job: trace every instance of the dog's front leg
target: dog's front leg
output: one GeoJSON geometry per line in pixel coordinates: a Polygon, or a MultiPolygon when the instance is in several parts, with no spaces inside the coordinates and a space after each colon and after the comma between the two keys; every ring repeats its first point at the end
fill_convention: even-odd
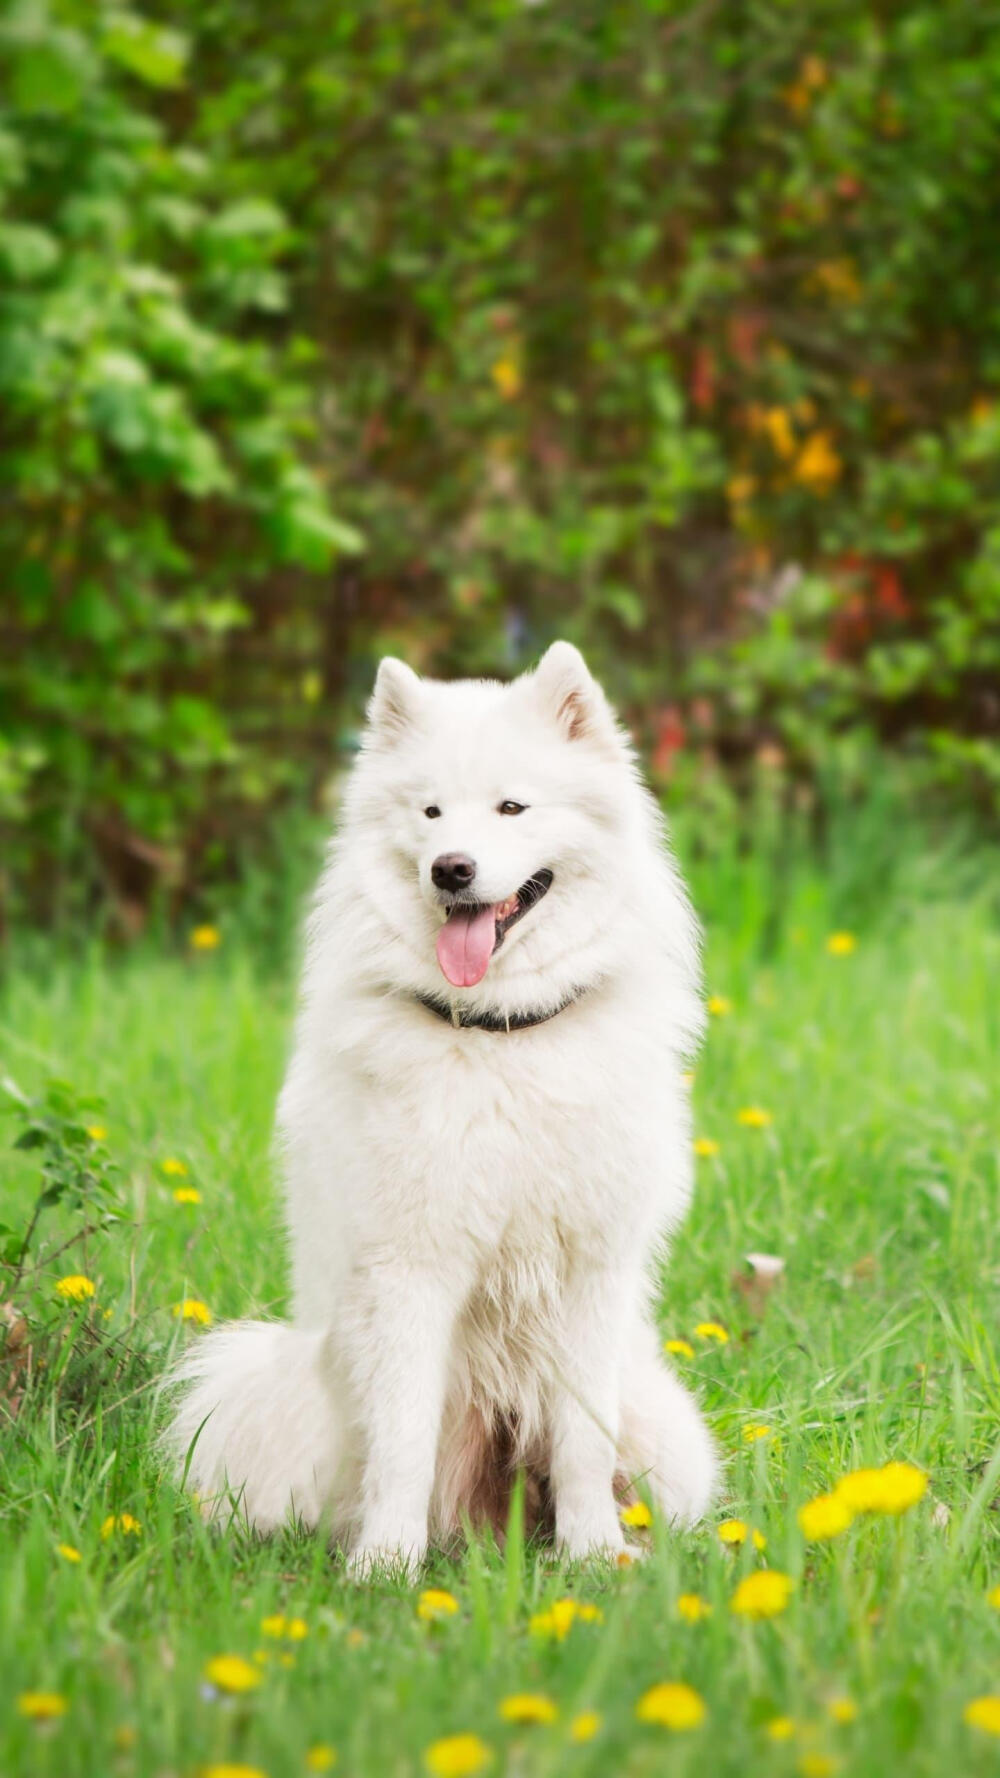
{"type": "Polygon", "coordinates": [[[612,1490],[618,1441],[621,1345],[630,1282],[619,1269],[587,1270],[569,1280],[563,1300],[564,1347],[552,1403],[551,1483],[554,1491],[557,1542],[566,1555],[576,1559],[592,1554],[618,1555],[625,1545],[612,1490]]]}
{"type": "Polygon", "coordinates": [[[396,1263],[370,1267],[351,1292],[341,1344],[362,1452],[360,1530],[349,1562],[353,1574],[364,1575],[381,1566],[392,1566],[413,1574],[424,1556],[452,1334],[462,1294],[439,1271],[396,1263]]]}

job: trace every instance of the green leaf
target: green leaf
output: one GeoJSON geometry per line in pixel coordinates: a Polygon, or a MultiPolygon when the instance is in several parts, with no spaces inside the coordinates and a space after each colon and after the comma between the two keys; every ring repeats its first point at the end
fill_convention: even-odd
{"type": "Polygon", "coordinates": [[[174,88],[182,83],[189,46],[186,38],[178,32],[155,23],[133,12],[122,10],[112,14],[109,26],[102,37],[102,48],[108,57],[137,78],[157,88],[174,88]]]}

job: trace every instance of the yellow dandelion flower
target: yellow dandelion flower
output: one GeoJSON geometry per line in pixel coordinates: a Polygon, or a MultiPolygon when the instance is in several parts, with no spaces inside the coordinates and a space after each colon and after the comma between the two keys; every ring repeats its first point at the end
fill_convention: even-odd
{"type": "Polygon", "coordinates": [[[59,1543],[57,1546],[57,1553],[66,1561],[72,1564],[78,1564],[83,1560],[80,1551],[74,1546],[67,1543],[59,1543]]]}
{"type": "Polygon", "coordinates": [[[35,1721],[50,1721],[62,1717],[67,1713],[69,1706],[68,1699],[60,1693],[40,1691],[28,1691],[20,1694],[17,1699],[17,1708],[20,1715],[35,1721]]]}
{"type": "Polygon", "coordinates": [[[684,1682],[665,1682],[654,1686],[644,1693],[636,1705],[636,1716],[640,1722],[665,1727],[674,1731],[686,1731],[699,1727],[707,1715],[705,1702],[696,1690],[684,1682]]]}
{"type": "Polygon", "coordinates": [[[209,951],[218,948],[221,942],[221,934],[218,928],[211,924],[201,924],[192,929],[189,935],[189,944],[192,949],[198,951],[209,951]]]}
{"type": "Polygon", "coordinates": [[[259,1686],[261,1678],[259,1668],[241,1656],[233,1654],[221,1654],[210,1659],[203,1670],[205,1680],[217,1689],[234,1695],[250,1692],[259,1686]]]}
{"type": "Polygon", "coordinates": [[[506,400],[514,400],[521,391],[522,383],[521,371],[517,360],[510,355],[505,355],[493,363],[490,373],[495,386],[502,397],[506,400]]]}
{"type": "Polygon", "coordinates": [[[696,1594],[686,1593],[679,1596],[677,1600],[677,1613],[685,1622],[696,1623],[710,1616],[713,1608],[710,1603],[696,1594]]]}
{"type": "Polygon", "coordinates": [[[720,1153],[720,1145],[717,1140],[706,1137],[697,1137],[693,1143],[694,1154],[700,1158],[710,1158],[720,1153]]]}
{"type": "Polygon", "coordinates": [[[697,1337],[704,1340],[716,1342],[720,1344],[728,1343],[729,1335],[724,1326],[714,1321],[706,1321],[696,1325],[694,1332],[697,1337]]]}
{"type": "Polygon", "coordinates": [[[353,1628],[347,1631],[345,1638],[345,1646],[351,1649],[356,1649],[364,1645],[366,1639],[365,1634],[360,1628],[353,1628]]]}
{"type": "Polygon", "coordinates": [[[622,1524],[630,1528],[639,1529],[648,1529],[652,1524],[652,1516],[649,1506],[644,1502],[640,1500],[621,1509],[620,1516],[622,1524]]]}
{"type": "Polygon", "coordinates": [[[184,1299],[179,1303],[174,1305],[172,1312],[175,1318],[203,1326],[211,1325],[213,1318],[212,1313],[206,1304],[196,1299],[184,1299]]]}
{"type": "Polygon", "coordinates": [[[65,1276],[57,1281],[54,1287],[55,1295],[62,1300],[76,1303],[80,1303],[94,1297],[96,1290],[94,1282],[87,1276],[79,1274],[65,1276]]]}
{"type": "Polygon", "coordinates": [[[795,1722],[791,1717],[780,1715],[769,1720],[764,1727],[765,1734],[773,1741],[781,1743],[789,1741],[794,1737],[796,1730],[795,1722]]]}
{"type": "Polygon", "coordinates": [[[828,494],[840,478],[843,468],[842,462],[833,446],[830,432],[819,431],[812,434],[804,445],[791,470],[792,478],[815,495],[822,496],[828,494]]]}
{"type": "Polygon", "coordinates": [[[838,957],[848,956],[857,949],[857,940],[855,935],[847,931],[837,931],[830,934],[826,941],[826,950],[830,955],[838,957]]]}
{"type": "Polygon", "coordinates": [[[616,1555],[615,1563],[616,1567],[621,1570],[625,1570],[635,1565],[636,1557],[627,1550],[623,1550],[616,1555]]]}
{"type": "Polygon", "coordinates": [[[102,1142],[106,1140],[108,1133],[107,1127],[99,1122],[85,1127],[87,1135],[95,1142],[102,1142]]]}
{"type": "Polygon", "coordinates": [[[749,1534],[754,1547],[759,1551],[766,1549],[766,1538],[755,1528],[751,1533],[745,1522],[739,1519],[729,1519],[719,1523],[716,1533],[723,1544],[731,1546],[742,1546],[749,1534]]]}
{"type": "Polygon", "coordinates": [[[295,1616],[289,1617],[282,1614],[275,1614],[263,1618],[260,1625],[262,1633],[266,1636],[277,1640],[294,1641],[303,1640],[308,1634],[308,1626],[303,1618],[295,1616]]]}
{"type": "Polygon", "coordinates": [[[760,1570],[744,1577],[739,1583],[730,1601],[730,1608],[733,1613],[755,1619],[762,1619],[779,1615],[786,1609],[794,1584],[792,1577],[775,1570],[760,1570]]]}
{"type": "Polygon", "coordinates": [[[575,1743],[584,1743],[593,1739],[601,1730],[603,1719],[599,1713],[591,1710],[578,1713],[571,1721],[569,1727],[569,1739],[575,1743]]]}
{"type": "Polygon", "coordinates": [[[801,1506],[797,1515],[799,1525],[805,1538],[809,1541],[822,1541],[835,1537],[847,1529],[853,1521],[854,1511],[847,1499],[835,1492],[820,1495],[801,1506]]]}
{"type": "Polygon", "coordinates": [[[992,1735],[1000,1736],[1000,1694],[991,1694],[975,1698],[966,1705],[963,1714],[964,1721],[968,1724],[992,1735]]]}
{"type": "Polygon", "coordinates": [[[733,1005],[730,999],[722,995],[712,994],[706,1002],[706,1009],[709,1016],[720,1018],[728,1016],[732,1013],[733,1005]]]}
{"type": "Polygon", "coordinates": [[[995,1609],[1000,1610],[1000,1583],[989,1590],[986,1595],[987,1603],[995,1609]]]}
{"type": "Polygon", "coordinates": [[[499,1714],[504,1721],[520,1725],[550,1724],[558,1719],[558,1709],[555,1703],[543,1693],[521,1693],[510,1695],[502,1700],[499,1706],[499,1714]]]}
{"type": "Polygon", "coordinates": [[[529,1627],[532,1633],[558,1641],[563,1641],[575,1622],[592,1623],[603,1623],[603,1612],[595,1604],[569,1599],[563,1599],[554,1602],[550,1608],[531,1617],[529,1627]]]}
{"type": "Polygon", "coordinates": [[[442,1738],[434,1742],[424,1752],[424,1763],[433,1778],[472,1778],[486,1768],[492,1759],[492,1751],[477,1734],[463,1733],[442,1738]]]}
{"type": "Polygon", "coordinates": [[[172,1196],[175,1203],[181,1205],[191,1205],[200,1204],[202,1200],[202,1193],[197,1189],[190,1186],[183,1186],[174,1189],[172,1196]]]}
{"type": "Polygon", "coordinates": [[[107,1540],[116,1534],[123,1536],[140,1536],[142,1529],[141,1523],[136,1517],[126,1512],[121,1514],[108,1516],[101,1525],[101,1536],[103,1540],[107,1540]]]}
{"type": "Polygon", "coordinates": [[[308,1771],[321,1773],[332,1770],[337,1762],[337,1751],[332,1745],[320,1743],[308,1748],[305,1757],[305,1766],[308,1771]]]}
{"type": "Polygon", "coordinates": [[[905,1462],[891,1462],[879,1468],[864,1468],[848,1473],[838,1483],[834,1492],[854,1513],[881,1513],[896,1515],[906,1511],[919,1502],[928,1487],[928,1476],[915,1466],[905,1462]]]}
{"type": "Polygon", "coordinates": [[[743,1442],[749,1445],[769,1437],[772,1429],[769,1425],[756,1423],[745,1426],[742,1432],[743,1442]]]}
{"type": "Polygon", "coordinates": [[[426,1622],[439,1621],[447,1617],[456,1615],[459,1611],[459,1603],[449,1591],[437,1589],[427,1589],[420,1593],[417,1605],[417,1615],[419,1620],[426,1622]]]}
{"type": "Polygon", "coordinates": [[[797,1770],[801,1778],[832,1778],[837,1769],[838,1762],[831,1756],[821,1752],[807,1752],[802,1755],[798,1762],[797,1770]]]}
{"type": "Polygon", "coordinates": [[[113,1740],[114,1745],[117,1750],[127,1752],[135,1746],[138,1739],[138,1734],[134,1726],[127,1724],[122,1724],[115,1729],[113,1740]]]}
{"type": "Polygon", "coordinates": [[[827,1711],[832,1720],[841,1725],[847,1725],[853,1723],[858,1717],[858,1707],[854,1700],[847,1696],[842,1695],[831,1698],[827,1704],[827,1711]]]}
{"type": "Polygon", "coordinates": [[[198,1768],[198,1778],[267,1778],[266,1774],[259,1768],[239,1763],[224,1762],[198,1768]]]}
{"type": "Polygon", "coordinates": [[[172,1157],[167,1157],[161,1161],[160,1166],[164,1175],[172,1177],[187,1178],[189,1171],[187,1165],[179,1159],[172,1157]]]}
{"type": "Polygon", "coordinates": [[[754,1105],[740,1108],[737,1113],[737,1119],[740,1124],[748,1128],[763,1129],[771,1125],[773,1118],[771,1113],[761,1107],[754,1105]]]}
{"type": "Polygon", "coordinates": [[[664,1341],[663,1351],[673,1355],[689,1359],[694,1357],[694,1349],[690,1342],[682,1338],[672,1338],[664,1341]]]}

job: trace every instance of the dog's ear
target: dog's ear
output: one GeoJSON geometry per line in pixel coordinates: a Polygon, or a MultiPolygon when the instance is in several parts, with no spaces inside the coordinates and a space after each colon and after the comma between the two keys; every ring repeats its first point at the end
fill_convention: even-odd
{"type": "Polygon", "coordinates": [[[561,640],[551,644],[529,679],[536,696],[555,720],[566,738],[572,741],[585,740],[605,742],[613,740],[616,734],[615,721],[603,692],[591,675],[579,650],[567,641],[561,640]]]}
{"type": "Polygon", "coordinates": [[[415,720],[422,700],[422,690],[420,678],[402,661],[393,657],[384,657],[379,665],[372,694],[367,709],[367,720],[373,736],[390,743],[400,738],[415,720]]]}

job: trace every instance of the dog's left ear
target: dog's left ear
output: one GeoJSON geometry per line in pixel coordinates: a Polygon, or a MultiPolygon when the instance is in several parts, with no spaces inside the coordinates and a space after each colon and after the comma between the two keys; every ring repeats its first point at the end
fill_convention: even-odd
{"type": "Polygon", "coordinates": [[[593,678],[579,650],[567,641],[560,640],[551,645],[530,677],[530,684],[569,741],[613,742],[617,734],[615,721],[602,689],[593,678]]]}
{"type": "Polygon", "coordinates": [[[388,655],[380,661],[372,694],[367,707],[367,720],[373,736],[390,743],[399,740],[415,719],[421,702],[421,682],[417,674],[403,662],[388,655]]]}

